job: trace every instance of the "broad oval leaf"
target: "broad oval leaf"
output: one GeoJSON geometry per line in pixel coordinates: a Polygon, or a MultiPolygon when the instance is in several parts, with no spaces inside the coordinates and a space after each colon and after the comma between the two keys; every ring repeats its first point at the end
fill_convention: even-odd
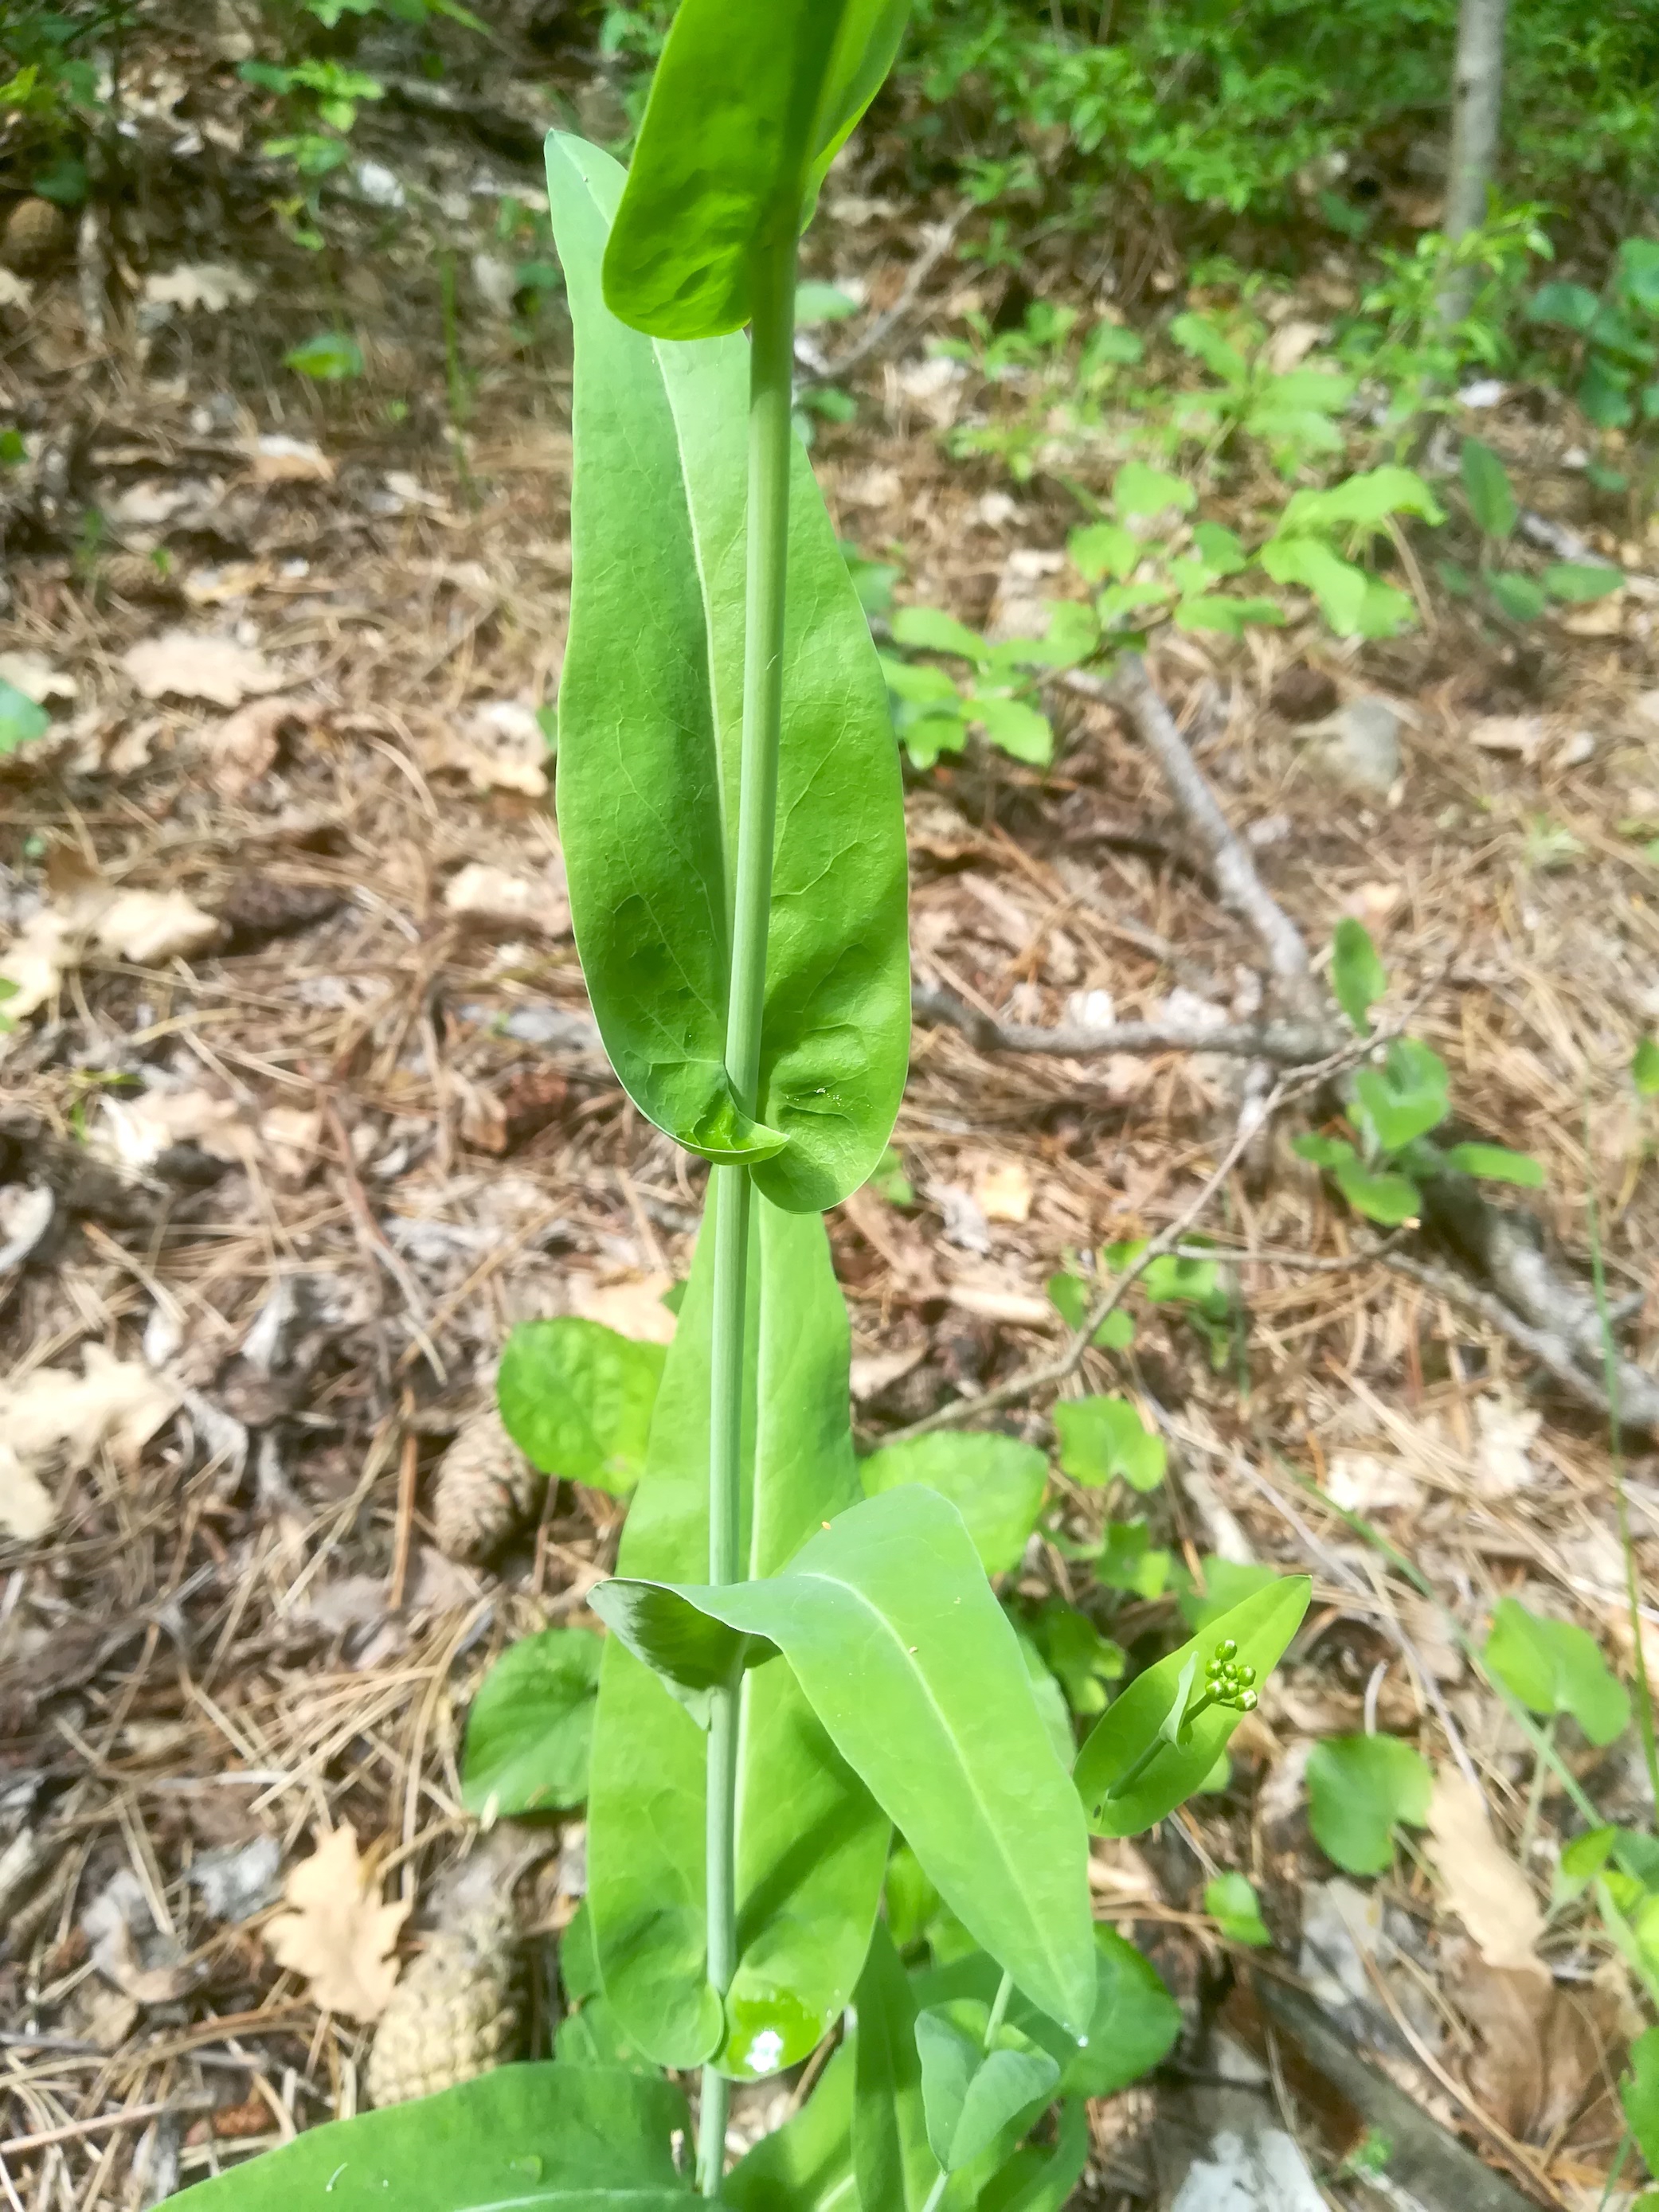
{"type": "Polygon", "coordinates": [[[1282,1656],[1305,1613],[1312,1589],[1309,1577],[1284,1577],[1208,1623],[1202,1633],[1139,1675],[1109,1709],[1078,1755],[1076,1784],[1096,1832],[1109,1836],[1135,1835],[1155,1823],[1199,1789],[1221,1755],[1240,1717],[1238,1711],[1218,1704],[1198,1715],[1178,1741],[1161,1743],[1157,1754],[1132,1783],[1125,1780],[1167,1728],[1183,1674],[1203,1664],[1217,1644],[1227,1638],[1237,1644],[1238,1662],[1253,1666],[1258,1686],[1282,1656]]]}
{"type": "Polygon", "coordinates": [[[1347,1872],[1364,1875],[1383,1873],[1394,1862],[1394,1827],[1401,1822],[1421,1827],[1426,1823],[1434,1771],[1419,1752],[1399,1738],[1382,1734],[1327,1738],[1315,1745],[1307,1766],[1310,1823],[1314,1837],[1328,1857],[1347,1872]]]}
{"type": "Polygon", "coordinates": [[[1071,2202],[1088,2162],[1091,2138],[1086,2103],[1081,2097],[1068,2097],[1060,2106],[1052,2147],[1021,2146],[979,2191],[975,2201],[977,2212],[1061,2212],[1071,2202]]]}
{"type": "Polygon", "coordinates": [[[1604,1747],[1619,1737],[1630,1720],[1630,1694],[1608,1668],[1595,1639],[1576,1624],[1540,1617],[1507,1596],[1497,1601],[1492,1630],[1482,1653],[1484,1663],[1522,1704],[1539,1715],[1571,1714],[1592,1744],[1604,1747]]]}
{"type": "Polygon", "coordinates": [[[1363,1125],[1368,1125],[1381,1152],[1395,1154],[1443,1121],[1449,1111],[1449,1079],[1445,1062],[1431,1048],[1412,1038],[1398,1038],[1390,1045],[1382,1068],[1363,1067],[1355,1076],[1355,1091],[1363,1125]]]}
{"type": "Polygon", "coordinates": [[[465,1810],[486,1820],[578,1806],[586,1799],[596,1686],[601,1656],[599,1640],[586,1631],[555,1628],[521,1638],[504,1652],[481,1683],[468,1715],[462,1764],[462,1799],[465,1810]]]}
{"type": "Polygon", "coordinates": [[[497,1372],[497,1399],[504,1425],[518,1447],[541,1473],[623,1494],[632,1489],[639,1476],[665,1358],[663,1346],[633,1340],[602,1324],[577,1316],[521,1324],[510,1334],[497,1372]]]}
{"type": "Polygon", "coordinates": [[[1369,1171],[1356,1159],[1334,1162],[1334,1171],[1340,1188],[1351,1205],[1364,1217],[1383,1226],[1395,1227],[1417,1221],[1423,1209],[1420,1190],[1407,1178],[1395,1173],[1369,1171]]]}
{"type": "Polygon", "coordinates": [[[983,2047],[988,2008],[971,2001],[928,2009],[917,2015],[915,2035],[921,2060],[923,2103],[929,2143],[941,2167],[952,2173],[988,2151],[1006,2124],[1029,2106],[1045,2100],[1060,2078],[1060,2064],[1018,2030],[1004,2024],[988,2053],[983,2047]]]}
{"type": "Polygon", "coordinates": [[[1144,1492],[1156,1488],[1163,1480],[1168,1461],[1164,1440],[1146,1428],[1132,1402],[1120,1395],[1097,1395],[1059,1401],[1054,1407],[1054,1422],[1059,1439],[1060,1466],[1073,1480],[1088,1486],[1099,1486],[1120,1476],[1134,1489],[1144,1492]]]}
{"type": "Polygon", "coordinates": [[[733,332],[753,319],[758,265],[781,246],[790,246],[808,213],[819,177],[878,88],[897,49],[909,0],[682,0],[658,66],[605,266],[605,298],[613,313],[638,330],[682,341],[733,332]]]}
{"type": "Polygon", "coordinates": [[[295,2212],[295,2207],[325,2206],[330,2212],[684,2212],[695,2201],[675,2165],[670,2138],[690,2124],[678,2088],[663,2080],[613,2069],[569,2066],[556,2063],[507,2065],[437,2095],[310,2129],[281,2148],[184,2191],[174,2203],[196,2202],[191,2212],[295,2212]]]}
{"type": "Polygon", "coordinates": [[[991,651],[986,640],[942,610],[925,605],[912,605],[897,610],[890,623],[896,641],[911,649],[931,651],[963,659],[977,666],[988,658],[991,651]]]}
{"type": "Polygon", "coordinates": [[[1494,450],[1480,440],[1467,435],[1461,443],[1461,473],[1472,517],[1483,537],[1495,541],[1509,538],[1515,526],[1519,512],[1505,465],[1494,450]]]}
{"type": "Polygon", "coordinates": [[[1341,1009],[1358,1036],[1370,1036],[1370,1008],[1387,992],[1387,972],[1364,925],[1353,917],[1344,917],[1338,924],[1333,938],[1331,971],[1333,990],[1341,1009]]]}
{"type": "Polygon", "coordinates": [[[1246,1875],[1237,1871],[1227,1871],[1210,1880],[1204,1891],[1204,1909],[1216,1922],[1225,1939],[1255,1948],[1271,1948],[1273,1939],[1263,1921],[1255,1890],[1246,1875]]]}
{"type": "MultiPolygon", "coordinates": [[[[762,1667],[745,1678],[737,1826],[738,1956],[726,2025],[705,1973],[706,1735],[660,1680],[612,1637],[602,1661],[587,1816],[590,1902],[606,1993],[630,2039],[661,2064],[688,2068],[718,2051],[732,2072],[764,2074],[804,2059],[845,2004],[865,1957],[885,1864],[889,1826],[834,1747],[785,1666],[762,1667]]],[[[750,1240],[742,1553],[749,1573],[775,1573],[808,1536],[859,1496],[848,1422],[848,1329],[821,1219],[757,1203],[750,1240]]],[[[713,1209],[702,1232],[657,1405],[646,1470],[623,1535],[619,1565],[626,1576],[667,1577],[708,1557],[708,1369],[712,1307],[713,1209]]]]}
{"type": "MultiPolygon", "coordinates": [[[[1093,1994],[1085,1832],[1075,1796],[1046,1735],[1014,1631],[992,1595],[960,1515],[931,1490],[907,1486],[865,1500],[812,1537],[775,1577],[717,1588],[675,1586],[668,1593],[743,1634],[776,1645],[838,1748],[902,1832],[948,1905],[1035,2002],[1080,2033],[1086,2027],[1093,1994]]],[[[760,1667],[752,1686],[783,1670],[760,1667]]]]}
{"type": "Polygon", "coordinates": [[[50,726],[50,714],[32,697],[6,679],[0,678],[0,757],[3,757],[43,735],[50,726]]]}
{"type": "Polygon", "coordinates": [[[740,1112],[726,1077],[725,1054],[742,703],[746,526],[747,347],[739,337],[681,345],[649,338],[618,322],[600,297],[599,263],[623,172],[594,148],[556,134],[548,141],[549,197],[575,328],[573,606],[561,691],[557,801],[576,939],[596,1018],[617,1075],[646,1117],[705,1158],[750,1163],[763,1194],[790,1210],[822,1212],[862,1183],[883,1156],[905,1078],[909,1018],[905,847],[899,762],[875,647],[802,448],[793,453],[783,728],[757,1117],[740,1112]]]}
{"type": "Polygon", "coordinates": [[[1449,1148],[1444,1155],[1446,1166],[1479,1180],[1496,1182],[1527,1188],[1543,1188],[1547,1179],[1542,1164],[1534,1157],[1502,1147],[1475,1142],[1464,1142],[1449,1148]]]}
{"type": "Polygon", "coordinates": [[[860,1479],[866,1496],[909,1485],[922,1485],[950,1500],[960,1513],[987,1574],[1010,1573],[1018,1564],[1041,1510],[1048,1477],[1045,1454],[1014,1437],[991,1432],[939,1432],[882,1448],[860,1462],[860,1479]]]}

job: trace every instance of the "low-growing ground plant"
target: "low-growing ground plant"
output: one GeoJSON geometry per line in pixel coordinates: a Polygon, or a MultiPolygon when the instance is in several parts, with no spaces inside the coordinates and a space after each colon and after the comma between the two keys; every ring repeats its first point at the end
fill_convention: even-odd
{"type": "MultiPolygon", "coordinates": [[[[1449,1073],[1443,1059],[1422,1041],[1401,1035],[1355,1073],[1343,1114],[1349,1135],[1313,1131],[1293,1140],[1295,1152],[1328,1174],[1353,1210],[1381,1225],[1396,1229],[1422,1218],[1425,1184],[1451,1175],[1527,1188],[1541,1188],[1545,1171],[1535,1157],[1480,1140],[1439,1144],[1433,1135],[1453,1115],[1449,1073]]],[[[1331,975],[1334,992],[1350,1024],[1361,1038],[1371,1036],[1370,1011],[1387,988],[1387,973],[1364,926],[1350,918],[1338,926],[1332,950],[1331,975]]]]}
{"type": "MultiPolygon", "coordinates": [[[[1170,2049],[1179,2016],[1149,1965],[1091,1915],[1088,1836],[1137,1834],[1206,1784],[1306,1610],[1307,1580],[1270,1577],[1109,1698],[1124,1655],[1068,1607],[1012,1620],[987,1579],[1019,1558],[1042,1498],[1041,1456],[1005,1437],[855,1461],[849,1425],[848,1328],[821,1214],[882,1170],[906,1071],[909,994],[901,784],[881,674],[862,611],[790,419],[796,241],[827,164],[887,70],[905,12],[890,0],[684,0],[663,55],[630,171],[572,137],[549,142],[548,189],[575,325],[574,605],[561,697],[557,793],[577,941],[605,1048],[638,1109],[710,1166],[707,1213],[667,1358],[574,1321],[520,1333],[500,1377],[503,1418],[543,1469],[632,1494],[616,1576],[590,1594],[609,1636],[556,1631],[510,1650],[481,1691],[470,1723],[463,1788],[473,1808],[499,1817],[587,1800],[587,1899],[561,1959],[568,2011],[549,2062],[503,2067],[441,2096],[331,2124],[193,2193],[207,2207],[620,2208],[653,2212],[702,2195],[763,2212],[856,2202],[875,2212],[1064,2204],[1088,2151],[1084,2102],[1144,2073],[1170,2049]],[[834,2047],[795,2118],[726,2172],[729,2085],[771,2076],[834,2047]],[[680,2082],[699,2076],[695,2158],[680,2082]],[[1098,1723],[1077,1752],[1067,1705],[1098,1723]]],[[[1108,1420],[1105,1451],[1137,1449],[1108,1420]]]]}
{"type": "Polygon", "coordinates": [[[1199,495],[1189,479],[1135,458],[1116,469],[1104,514],[1070,533],[1066,554],[1091,598],[1050,600],[1045,635],[992,641],[938,608],[908,605],[890,616],[890,637],[910,657],[883,656],[895,724],[912,765],[921,769],[963,748],[975,730],[996,748],[1028,764],[1046,766],[1054,754],[1054,728],[1042,703],[1042,687],[1064,668],[1107,666],[1120,650],[1139,647],[1163,625],[1238,638],[1252,627],[1282,626],[1310,602],[1328,629],[1341,639],[1395,636],[1416,617],[1412,598],[1368,564],[1369,549],[1409,517],[1433,525],[1444,518],[1430,487],[1416,471],[1393,463],[1343,478],[1328,489],[1294,491],[1253,546],[1226,524],[1198,515],[1199,495]]]}

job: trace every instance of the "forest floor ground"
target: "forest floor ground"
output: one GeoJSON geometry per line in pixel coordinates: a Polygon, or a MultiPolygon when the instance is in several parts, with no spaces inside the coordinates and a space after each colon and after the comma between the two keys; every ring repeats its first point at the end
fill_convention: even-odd
{"type": "MultiPolygon", "coordinates": [[[[196,304],[140,294],[90,331],[69,262],[6,310],[0,395],[51,448],[12,532],[0,645],[53,712],[53,735],[0,769],[0,964],[22,987],[0,1069],[0,1481],[15,1533],[0,1558],[3,2134],[11,2202],[43,2212],[131,2204],[356,2104],[366,2036],[272,1963],[259,1929],[317,1830],[349,1823],[421,1939],[467,1838],[456,1759],[470,1691],[513,1635],[572,1620],[615,1551],[617,1501],[564,1485],[493,1570],[447,1559],[434,1538],[431,1480],[516,1321],[571,1312],[665,1338],[662,1291],[685,1273],[700,1178],[628,1105],[587,1037],[538,710],[552,703],[569,602],[568,358],[557,333],[528,349],[464,258],[465,467],[446,428],[444,327],[427,312],[431,249],[410,239],[350,282],[367,375],[313,387],[276,364],[337,311],[314,261],[180,235],[151,264],[195,270],[196,304]]],[[[1200,1225],[1251,1260],[1218,1352],[1178,1308],[1137,1303],[1133,1353],[1090,1355],[1084,1382],[1132,1390],[1170,1442],[1170,1477],[1145,1500],[1056,1482],[1056,1505],[1079,1540],[1133,1509],[1199,1578],[1215,1557],[1312,1573],[1311,1625],[1235,1749],[1233,1783],[1138,1844],[1097,1847],[1098,1909],[1146,1945],[1187,2009],[1191,2032],[1163,2075],[1096,2108],[1091,2203],[1169,2203],[1224,2133],[1284,2132],[1332,2197],[1380,2202],[1342,2157],[1401,2124],[1273,2031],[1201,1903],[1218,1869],[1253,1877],[1277,1953],[1432,2123],[1420,2200],[1453,2134],[1539,2203],[1595,2205],[1619,2134],[1613,2087],[1637,2017],[1629,1976],[1577,1923],[1536,1967],[1491,1929],[1550,1893],[1555,1844],[1575,1816],[1552,1779],[1530,1812],[1531,1754],[1459,1646],[1505,1593],[1581,1624],[1632,1660],[1607,1428],[1468,1306],[1363,1254],[1377,1241],[1289,1148],[1306,1106],[1274,1119],[1200,1225]],[[1372,1724],[1468,1759],[1492,1825],[1359,1886],[1310,1839],[1299,1777],[1312,1742],[1372,1724]],[[1216,2020],[1265,2069],[1252,2087],[1219,2087],[1216,2020]],[[1410,1559],[1429,1596],[1334,1508],[1362,1514],[1410,1559]]],[[[1154,644],[1150,669],[1232,828],[1316,955],[1345,914],[1371,930],[1413,1030],[1446,1058],[1462,1127],[1546,1164],[1534,1210],[1566,1276],[1588,1279],[1591,1190],[1629,1356],[1659,1367],[1656,1120],[1626,1080],[1632,1040],[1659,1018],[1659,873],[1630,824],[1659,831],[1659,646],[1640,587],[1530,644],[1481,634],[1454,611],[1389,647],[1338,647],[1307,629],[1154,644]],[[1321,718],[1364,696],[1394,710],[1398,773],[1369,791],[1336,778],[1321,718]]],[[[1217,1165],[1237,1128],[1246,1064],[1194,1054],[1071,1059],[981,1051],[955,1029],[921,1027],[896,1140],[915,1201],[860,1194],[830,1224],[854,1323],[858,1420],[871,1440],[1015,1374],[1060,1341],[1047,1279],[1101,1245],[1164,1227],[1217,1165]]],[[[1003,1019],[1254,1018],[1268,979],[1152,759],[1115,713],[1055,691],[1059,757],[1047,775],[980,752],[911,781],[913,934],[919,978],[1003,1019]]],[[[1052,582],[1075,504],[943,453],[941,420],[964,394],[925,364],[924,341],[968,278],[951,266],[857,380],[858,422],[822,428],[814,459],[842,535],[903,570],[899,595],[1008,629],[1052,582]]],[[[847,191],[814,249],[823,269],[890,301],[915,251],[914,216],[847,191]]],[[[1079,1599],[1133,1651],[1170,1633],[1171,1601],[1101,1592],[1050,1544],[1030,1553],[1018,1593],[1079,1599]]],[[[1651,1827],[1633,1732],[1603,1753],[1565,1731],[1570,1764],[1609,1817],[1651,1827]]],[[[1627,1482],[1645,1589],[1659,1589],[1659,1462],[1632,1438],[1627,1482]]],[[[522,1893],[526,1935],[561,1925],[580,1875],[569,1833],[522,1893]]],[[[1497,430],[1543,504],[1550,427],[1519,404],[1497,430]]],[[[426,179],[487,262],[491,200],[466,214],[471,155],[426,179]]],[[[1046,1442],[1042,1400],[996,1418],[1046,1442]]]]}

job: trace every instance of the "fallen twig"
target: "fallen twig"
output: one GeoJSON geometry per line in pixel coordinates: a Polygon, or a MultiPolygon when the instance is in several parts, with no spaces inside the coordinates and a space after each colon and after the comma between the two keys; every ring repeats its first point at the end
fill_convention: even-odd
{"type": "Polygon", "coordinates": [[[1079,1369],[1097,1329],[1154,1260],[1175,1249],[1207,1208],[1255,1137],[1291,1100],[1326,1079],[1333,1069],[1328,1062],[1295,1076],[1283,1077],[1266,1097],[1241,1116],[1227,1149],[1215,1170],[1177,1218],[1150,1240],[1136,1260],[1103,1288],[1058,1356],[1032,1367],[985,1392],[949,1402],[925,1418],[883,1440],[890,1444],[958,1425],[1064,1382],[1079,1369]]]}
{"type": "Polygon", "coordinates": [[[1115,1053],[1144,1055],[1170,1052],[1215,1053],[1228,1056],[1264,1060],[1288,1067],[1299,1067],[1327,1056],[1332,1045],[1330,1030],[1306,1021],[1272,1021],[1253,1024],[1223,1024],[1209,1029],[1191,1022],[1116,1023],[1104,1025],[1064,1024],[1051,1027],[994,1020],[941,988],[917,984],[913,990],[913,1013],[923,1024],[956,1027],[980,1050],[1080,1058],[1115,1053]]]}
{"type": "Polygon", "coordinates": [[[803,366],[796,380],[801,387],[842,380],[881,351],[892,334],[908,315],[929,277],[951,252],[960,230],[972,210],[969,203],[963,202],[943,223],[935,227],[928,241],[913,264],[902,288],[890,307],[878,315],[860,337],[835,358],[825,361],[821,367],[803,366]]]}
{"type": "Polygon", "coordinates": [[[1222,903],[1254,929],[1267,952],[1270,969],[1288,1003],[1305,1019],[1324,1026],[1327,1051],[1340,1042],[1340,1034],[1318,1002],[1309,951],[1300,933],[1263,884],[1247,847],[1231,828],[1139,654],[1125,652],[1109,679],[1068,670],[1057,678],[1063,689],[1121,712],[1157,760],[1178,806],[1209,856],[1222,903]]]}
{"type": "MultiPolygon", "coordinates": [[[[1455,1271],[1395,1251],[1387,1255],[1382,1263],[1461,1307],[1486,1323],[1542,1367],[1572,1396],[1606,1418],[1610,1410],[1605,1389],[1578,1364],[1571,1344],[1558,1332],[1537,1326],[1516,1314],[1504,1299],[1455,1271]]],[[[1625,1361],[1620,1368],[1644,1385],[1645,1409],[1627,1396],[1621,1379],[1620,1419],[1630,1426],[1650,1429],[1659,1426],[1659,1389],[1644,1372],[1625,1361]]]]}

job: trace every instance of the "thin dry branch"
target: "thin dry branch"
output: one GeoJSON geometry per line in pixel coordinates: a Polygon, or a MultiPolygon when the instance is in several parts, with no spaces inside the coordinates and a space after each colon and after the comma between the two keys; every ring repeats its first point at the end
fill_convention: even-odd
{"type": "Polygon", "coordinates": [[[804,387],[842,380],[882,351],[891,335],[910,313],[928,279],[952,250],[960,230],[972,210],[972,204],[963,201],[942,224],[935,226],[927,244],[915,259],[900,292],[890,307],[878,315],[860,338],[820,367],[803,366],[796,380],[804,387]]]}
{"type": "Polygon", "coordinates": [[[1063,689],[1121,712],[1157,760],[1182,814],[1206,851],[1223,904],[1255,932],[1286,1001],[1307,1021],[1323,1024],[1325,1051],[1334,1049],[1340,1036],[1319,1005],[1308,948],[1299,931],[1263,884],[1248,848],[1231,828],[1138,653],[1124,653],[1109,679],[1092,676],[1081,670],[1066,671],[1057,678],[1063,689]]]}
{"type": "MultiPolygon", "coordinates": [[[[1577,1364],[1571,1344],[1562,1334],[1521,1318],[1500,1297],[1475,1285],[1454,1269],[1437,1266],[1395,1251],[1386,1255],[1382,1263],[1479,1318],[1542,1367],[1573,1397],[1607,1418],[1611,1411],[1605,1389],[1577,1364]]],[[[1621,1378],[1620,1419],[1630,1426],[1650,1430],[1659,1426],[1659,1388],[1643,1370],[1621,1361],[1622,1371],[1637,1378],[1644,1388],[1630,1396],[1621,1378]]]]}
{"type": "Polygon", "coordinates": [[[946,1427],[956,1426],[1066,1382],[1079,1369],[1097,1329],[1154,1260],[1174,1249],[1208,1208],[1256,1136],[1291,1099],[1326,1079],[1332,1068],[1326,1063],[1299,1076],[1282,1078],[1265,1099],[1253,1103],[1240,1117],[1224,1155],[1191,1201],[1167,1227],[1152,1238],[1136,1260],[1103,1288],[1058,1357],[1027,1369],[990,1390],[951,1401],[883,1441],[892,1444],[946,1427]]]}
{"type": "Polygon", "coordinates": [[[1170,1052],[1213,1053],[1297,1068],[1328,1055],[1333,1042],[1328,1030],[1307,1022],[1286,1021],[1221,1024],[1208,1029],[1194,1023],[1118,1023],[1103,1025],[1066,1024],[1052,1027],[999,1021],[985,1015],[941,988],[916,984],[913,990],[913,1013],[923,1024],[954,1026],[981,1051],[1080,1058],[1111,1054],[1148,1055],[1170,1052]]]}

